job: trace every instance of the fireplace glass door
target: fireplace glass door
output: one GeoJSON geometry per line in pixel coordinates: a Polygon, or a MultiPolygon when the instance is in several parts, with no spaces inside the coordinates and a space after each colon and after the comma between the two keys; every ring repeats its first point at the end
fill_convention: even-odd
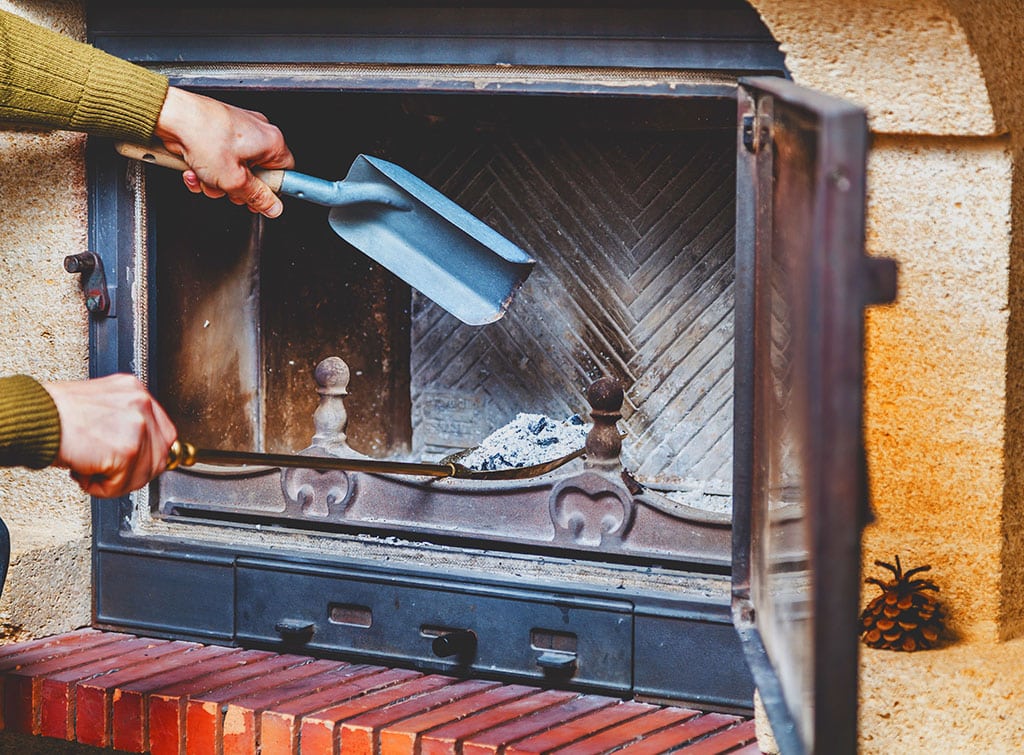
{"type": "Polygon", "coordinates": [[[891,301],[895,295],[895,267],[891,260],[864,257],[864,216],[867,127],[862,109],[775,78],[743,79],[739,93],[738,154],[738,268],[750,267],[750,288],[738,293],[737,312],[752,313],[753,329],[737,337],[737,403],[748,427],[736,433],[746,441],[737,453],[734,585],[734,611],[747,655],[783,752],[856,753],[858,627],[861,529],[869,517],[866,469],[861,427],[863,408],[863,310],[866,305],[891,301]]]}

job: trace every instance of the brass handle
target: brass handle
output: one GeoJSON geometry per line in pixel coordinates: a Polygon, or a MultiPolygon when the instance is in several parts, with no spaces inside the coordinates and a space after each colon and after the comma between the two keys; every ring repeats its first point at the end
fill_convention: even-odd
{"type": "Polygon", "coordinates": [[[196,448],[190,443],[176,439],[172,444],[168,453],[167,470],[173,470],[181,466],[191,466],[196,463],[196,448]]]}

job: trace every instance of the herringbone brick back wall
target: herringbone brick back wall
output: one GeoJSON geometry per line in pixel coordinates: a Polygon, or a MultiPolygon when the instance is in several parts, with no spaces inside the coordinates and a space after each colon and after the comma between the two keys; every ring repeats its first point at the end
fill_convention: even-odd
{"type": "Polygon", "coordinates": [[[690,478],[726,486],[731,477],[732,369],[733,356],[734,138],[730,132],[535,134],[460,141],[432,163],[428,180],[531,252],[539,262],[504,319],[488,328],[467,327],[420,297],[415,301],[412,330],[412,374],[415,450],[457,448],[473,443],[523,410],[561,417],[586,410],[585,391],[588,383],[605,374],[619,378],[627,392],[625,449],[640,477],[671,481],[690,478]],[[464,396],[484,397],[469,403],[464,396]]]}

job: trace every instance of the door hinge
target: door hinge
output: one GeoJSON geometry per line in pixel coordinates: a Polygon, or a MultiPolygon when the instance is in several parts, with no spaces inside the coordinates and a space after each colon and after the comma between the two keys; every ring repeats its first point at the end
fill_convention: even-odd
{"type": "Polygon", "coordinates": [[[749,152],[756,153],[763,147],[771,143],[772,135],[772,124],[771,117],[764,113],[756,113],[742,116],[742,143],[749,152]]]}

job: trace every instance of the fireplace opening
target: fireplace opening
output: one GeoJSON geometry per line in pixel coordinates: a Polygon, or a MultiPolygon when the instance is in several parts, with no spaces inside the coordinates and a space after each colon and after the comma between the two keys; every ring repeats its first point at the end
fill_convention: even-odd
{"type": "Polygon", "coordinates": [[[152,171],[147,180],[156,250],[157,385],[183,435],[198,443],[287,453],[308,446],[316,394],[310,388],[313,367],[327,355],[342,355],[352,371],[347,430],[350,446],[371,456],[434,459],[474,444],[522,411],[562,418],[586,410],[585,387],[602,375],[618,378],[627,392],[623,422],[626,463],[639,480],[650,483],[704,485],[711,496],[727,498],[731,469],[732,280],[735,213],[734,105],[728,101],[362,94],[263,94],[232,99],[265,112],[286,131],[300,170],[331,179],[341,178],[361,151],[391,160],[422,177],[534,255],[540,262],[503,320],[485,327],[465,326],[348,245],[329,228],[324,208],[291,199],[281,220],[262,224],[239,210],[181,193],[177,175],[152,171]]]}
{"type": "MultiPolygon", "coordinates": [[[[622,385],[623,464],[657,511],[658,527],[677,531],[678,542],[625,548],[621,555],[721,569],[728,565],[732,462],[733,309],[735,201],[734,103],[722,99],[654,98],[639,99],[401,94],[259,94],[233,98],[239,104],[265,112],[286,131],[300,168],[331,179],[342,177],[357,154],[368,153],[393,161],[425,179],[532,254],[539,262],[502,321],[483,327],[466,326],[341,240],[328,225],[324,207],[289,199],[284,217],[269,224],[225,203],[211,203],[182,191],[176,174],[152,170],[146,178],[155,290],[155,370],[150,379],[185,439],[202,446],[293,453],[310,446],[318,397],[313,370],[327,356],[340,356],[349,368],[343,432],[349,448],[373,457],[431,461],[474,445],[522,412],[564,419],[575,414],[588,421],[587,387],[600,377],[612,377],[622,385]],[[698,547],[687,534],[694,526],[710,533],[698,547]]],[[[350,510],[336,515],[323,503],[297,519],[273,506],[240,506],[222,486],[187,492],[173,482],[160,487],[162,515],[258,521],[344,529],[356,522],[387,532],[387,504],[375,504],[371,522],[350,510]]],[[[418,537],[450,541],[452,529],[497,542],[503,535],[487,531],[485,505],[472,513],[412,525],[418,537]]],[[[549,521],[528,532],[521,527],[507,533],[508,548],[546,547],[551,539],[549,521]]],[[[505,508],[519,506],[515,487],[507,487],[505,508]]],[[[394,523],[398,533],[414,515],[403,510],[394,523]]]]}
{"type": "Polygon", "coordinates": [[[175,471],[118,506],[95,506],[96,623],[155,634],[315,653],[454,673],[726,706],[748,707],[753,689],[730,614],[734,449],[734,341],[750,322],[736,323],[736,80],[745,73],[782,73],[781,54],[752,10],[740,2],[640,9],[449,9],[303,8],[284,21],[279,11],[254,13],[238,33],[201,8],[174,18],[100,6],[90,23],[100,46],[168,73],[173,81],[264,112],[283,128],[302,172],[339,180],[360,152],[385,158],[421,177],[531,253],[539,262],[502,321],[478,329],[460,323],[335,236],[324,208],[289,199],[283,217],[267,223],[233,206],[189,195],[174,172],[128,163],[98,143],[91,147],[94,240],[120,275],[117,317],[96,326],[97,369],[130,369],[142,374],[173,416],[182,438],[205,447],[431,460],[476,443],[520,412],[589,419],[588,387],[604,376],[622,385],[622,452],[602,469],[581,461],[541,479],[498,484],[264,469],[175,471]],[[473,638],[473,653],[438,654],[435,641],[453,634],[473,638]],[[278,626],[312,626],[300,649],[278,626]],[[331,384],[339,356],[349,369],[346,385],[331,384]]]}

